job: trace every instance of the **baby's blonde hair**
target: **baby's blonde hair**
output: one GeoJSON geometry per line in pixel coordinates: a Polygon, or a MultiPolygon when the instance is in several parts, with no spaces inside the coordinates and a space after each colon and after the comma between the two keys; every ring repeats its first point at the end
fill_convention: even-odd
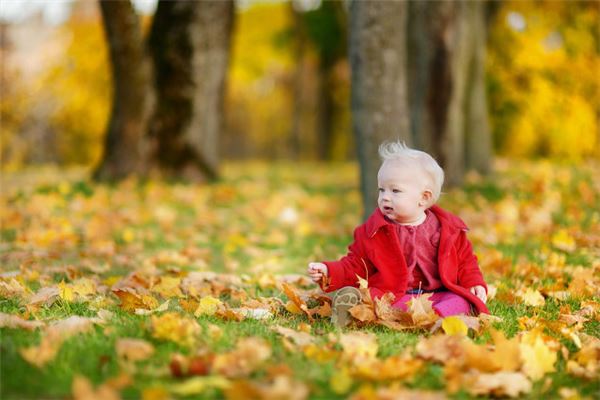
{"type": "Polygon", "coordinates": [[[432,156],[425,152],[413,149],[406,146],[404,142],[397,141],[393,142],[384,142],[379,147],[379,154],[382,161],[393,160],[408,161],[416,163],[430,180],[430,189],[432,193],[432,204],[436,203],[439,198],[444,180],[444,172],[437,162],[432,156]]]}

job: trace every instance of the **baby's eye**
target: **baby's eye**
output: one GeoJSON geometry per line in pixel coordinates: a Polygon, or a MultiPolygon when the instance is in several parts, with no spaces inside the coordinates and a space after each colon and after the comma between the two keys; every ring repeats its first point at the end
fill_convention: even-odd
{"type": "Polygon", "coordinates": [[[395,189],[391,190],[394,192],[392,193],[400,193],[401,191],[402,190],[395,189]]]}
{"type": "Polygon", "coordinates": [[[383,192],[385,190],[382,188],[378,188],[379,193],[380,192],[383,192]]]}

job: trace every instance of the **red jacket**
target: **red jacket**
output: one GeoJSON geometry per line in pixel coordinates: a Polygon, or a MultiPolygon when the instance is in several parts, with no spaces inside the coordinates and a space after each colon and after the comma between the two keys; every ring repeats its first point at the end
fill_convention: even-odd
{"type": "MultiPolygon", "coordinates": [[[[407,289],[408,271],[398,238],[394,223],[387,220],[378,208],[377,208],[365,223],[356,228],[354,232],[354,242],[350,245],[348,254],[337,261],[325,262],[329,272],[329,285],[324,289],[329,292],[348,286],[358,286],[357,275],[367,280],[372,298],[378,298],[391,291],[398,299],[404,295],[407,289]]],[[[479,313],[489,313],[485,304],[468,290],[479,284],[487,289],[470,241],[466,238],[467,225],[459,218],[435,205],[429,209],[438,217],[441,227],[440,242],[438,252],[438,263],[441,280],[446,289],[461,296],[473,304],[479,313]]]]}

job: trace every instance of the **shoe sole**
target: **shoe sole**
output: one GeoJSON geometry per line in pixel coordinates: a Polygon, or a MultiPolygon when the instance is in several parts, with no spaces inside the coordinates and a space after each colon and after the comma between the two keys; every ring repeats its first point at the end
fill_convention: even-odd
{"type": "Polygon", "coordinates": [[[350,315],[349,310],[360,303],[362,297],[359,290],[353,287],[347,287],[339,290],[334,297],[333,302],[331,322],[338,327],[344,327],[348,325],[350,321],[350,315]]]}

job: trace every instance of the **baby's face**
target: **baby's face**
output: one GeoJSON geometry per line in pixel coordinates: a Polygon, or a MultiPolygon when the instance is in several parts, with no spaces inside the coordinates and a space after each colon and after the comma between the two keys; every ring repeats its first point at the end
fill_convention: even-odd
{"type": "Polygon", "coordinates": [[[382,213],[390,219],[399,223],[412,223],[419,220],[428,206],[428,201],[431,196],[431,192],[426,189],[427,177],[416,167],[410,166],[403,162],[395,160],[386,160],[380,168],[378,175],[378,185],[379,189],[378,206],[382,213]]]}

